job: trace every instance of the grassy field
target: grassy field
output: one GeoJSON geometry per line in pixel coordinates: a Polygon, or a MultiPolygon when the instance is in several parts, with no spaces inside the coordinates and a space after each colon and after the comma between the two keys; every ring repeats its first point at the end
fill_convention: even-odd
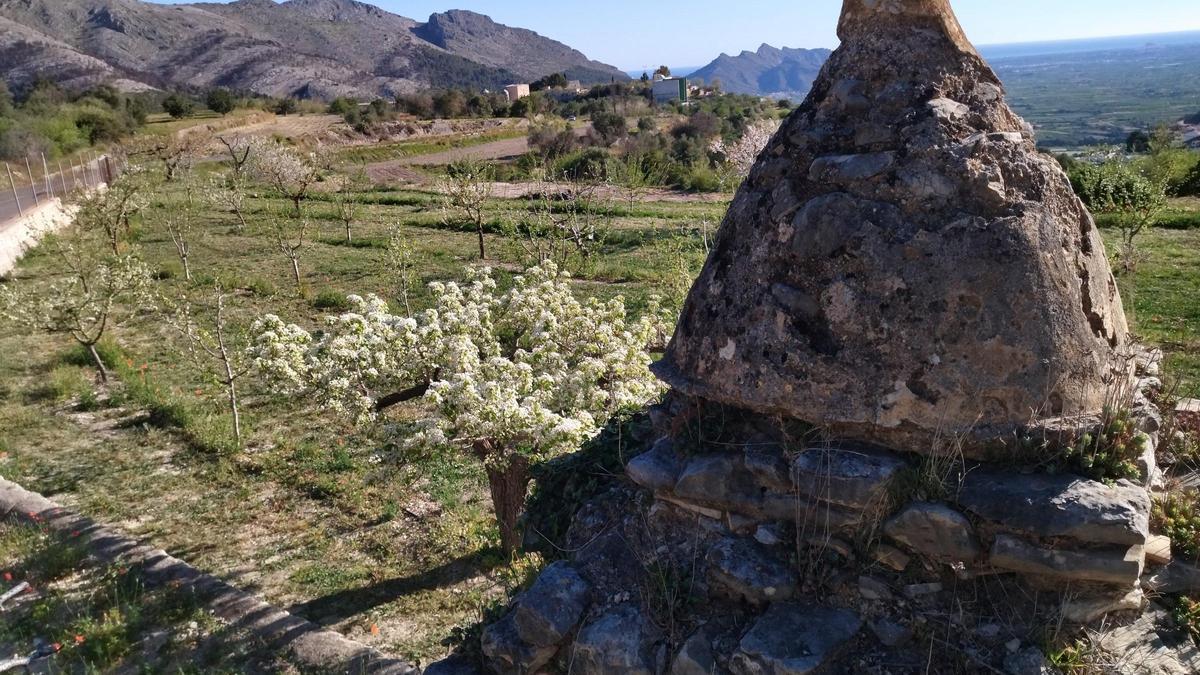
{"type": "MultiPolygon", "coordinates": [[[[118,383],[100,388],[82,351],[67,341],[0,327],[0,474],[160,546],[277,604],[394,654],[428,663],[544,564],[538,553],[510,561],[500,554],[481,469],[472,461],[453,455],[406,455],[296,399],[272,394],[253,380],[243,390],[248,441],[241,452],[233,447],[220,386],[187,358],[186,346],[158,313],[144,312],[118,330],[104,349],[118,383]]],[[[280,199],[251,199],[250,229],[237,231],[233,216],[209,211],[202,213],[205,235],[194,247],[192,293],[203,301],[216,283],[234,291],[230,309],[240,327],[269,312],[313,328],[350,293],[375,293],[399,302],[381,267],[389,236],[397,227],[414,250],[421,282],[464,278],[466,267],[478,265],[475,232],[446,219],[436,195],[414,191],[370,191],[357,195],[363,207],[349,244],[327,195],[308,202],[312,241],[302,253],[303,288],[297,289],[264,215],[289,209],[280,199]]],[[[616,201],[593,206],[604,224],[594,253],[571,263],[580,294],[623,295],[636,312],[651,294],[675,295],[703,260],[702,223],[719,223],[725,204],[616,201]]],[[[1142,241],[1147,258],[1136,275],[1119,280],[1136,333],[1168,349],[1170,372],[1194,390],[1200,377],[1200,228],[1151,230],[1142,241]]],[[[177,204],[174,189],[164,188],[137,224],[136,243],[159,276],[158,291],[169,296],[187,287],[172,243],[159,224],[177,204]]],[[[538,207],[529,200],[493,200],[488,207],[487,243],[501,282],[532,261],[519,238],[502,234],[538,207]]],[[[51,543],[0,525],[1,557],[16,561],[51,543]]],[[[43,246],[23,260],[14,283],[42,283],[55,276],[55,262],[43,246]]],[[[27,639],[27,633],[4,628],[0,641],[27,639]]],[[[411,407],[397,412],[401,422],[417,411],[411,407]]],[[[418,308],[428,301],[423,290],[414,297],[418,308]]],[[[1192,212],[1193,204],[1177,203],[1179,213],[1192,212]]]]}
{"type": "MultiPolygon", "coordinates": [[[[536,556],[510,563],[498,551],[498,534],[488,513],[486,483],[476,463],[453,456],[406,456],[294,399],[273,395],[253,381],[244,392],[248,439],[246,450],[234,452],[219,387],[188,361],[183,341],[156,314],[148,312],[119,329],[106,351],[121,384],[99,389],[81,351],[67,341],[27,335],[0,326],[0,474],[166,548],[190,562],[262,593],[269,600],[395,654],[425,661],[446,651],[442,643],[457,627],[474,623],[495,599],[503,598],[541,564],[536,556]]],[[[267,311],[312,327],[348,293],[377,293],[396,300],[381,272],[381,261],[392,227],[400,227],[420,262],[420,281],[464,278],[467,266],[478,265],[475,234],[445,220],[436,196],[418,192],[368,192],[350,246],[328,202],[312,201],[313,241],[302,257],[304,292],[299,294],[261,212],[288,208],[280,200],[254,199],[251,230],[238,233],[231,215],[204,213],[206,234],[191,257],[200,296],[216,282],[236,291],[231,307],[242,327],[267,311]]],[[[636,309],[683,260],[694,271],[703,258],[695,223],[721,217],[721,204],[627,203],[605,206],[608,222],[593,260],[574,264],[580,293],[626,296],[636,309]]],[[[159,192],[158,202],[141,218],[136,242],[159,275],[158,289],[166,295],[185,287],[172,242],[156,225],[174,204],[169,192],[159,192]]],[[[497,233],[531,207],[523,200],[495,200],[490,207],[488,245],[501,280],[530,262],[517,241],[497,233]]],[[[22,261],[19,283],[38,283],[54,275],[54,260],[41,248],[22,261]]]]}

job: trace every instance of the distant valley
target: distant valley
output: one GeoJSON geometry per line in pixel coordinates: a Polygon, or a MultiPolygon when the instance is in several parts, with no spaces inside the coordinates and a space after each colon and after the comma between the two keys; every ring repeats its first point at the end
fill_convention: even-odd
{"type": "MultiPolygon", "coordinates": [[[[1005,83],[1012,106],[1037,128],[1039,141],[1047,146],[1070,147],[1122,141],[1130,131],[1175,121],[1200,112],[1200,32],[989,46],[979,48],[1005,83]]],[[[746,51],[736,56],[724,54],[688,77],[708,83],[719,78],[723,90],[736,93],[802,100],[831,51],[822,49],[778,49],[765,44],[756,51],[746,51]]]]}

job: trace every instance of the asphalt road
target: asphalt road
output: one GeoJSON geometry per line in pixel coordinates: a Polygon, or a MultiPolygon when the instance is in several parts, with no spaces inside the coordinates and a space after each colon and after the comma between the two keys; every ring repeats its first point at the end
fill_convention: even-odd
{"type": "Polygon", "coordinates": [[[64,193],[64,185],[67,192],[93,187],[103,183],[104,168],[104,159],[100,158],[81,167],[65,170],[64,174],[55,173],[51,175],[51,185],[47,187],[45,179],[37,177],[33,181],[37,185],[31,185],[29,179],[24,172],[24,165],[18,173],[17,167],[10,164],[13,179],[10,183],[8,172],[0,165],[0,231],[4,230],[23,213],[29,213],[40,203],[51,197],[61,197],[64,193]],[[15,194],[12,186],[15,182],[15,194]]]}

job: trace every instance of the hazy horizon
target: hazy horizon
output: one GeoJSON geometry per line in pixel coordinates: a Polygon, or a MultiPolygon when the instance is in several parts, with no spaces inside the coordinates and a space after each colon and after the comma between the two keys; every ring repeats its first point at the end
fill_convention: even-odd
{"type": "MultiPolygon", "coordinates": [[[[590,58],[630,71],[665,65],[701,67],[723,53],[733,54],[755,50],[764,43],[777,47],[808,48],[836,48],[838,41],[835,32],[840,0],[817,0],[803,4],[780,0],[748,0],[733,14],[722,0],[647,3],[630,0],[612,0],[600,5],[544,0],[370,0],[370,4],[416,20],[426,20],[431,13],[460,8],[486,14],[501,23],[532,30],[582,51],[590,58]]],[[[961,0],[954,5],[966,32],[976,44],[988,46],[1141,36],[1200,31],[1200,12],[1187,0],[1144,0],[1136,4],[1121,0],[1012,0],[1003,4],[978,0],[961,0]]],[[[150,0],[162,4],[182,4],[188,0],[150,0]]]]}

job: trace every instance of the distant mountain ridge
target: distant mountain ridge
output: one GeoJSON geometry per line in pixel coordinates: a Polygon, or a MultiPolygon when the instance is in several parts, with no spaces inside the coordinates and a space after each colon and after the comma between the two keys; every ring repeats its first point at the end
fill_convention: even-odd
{"type": "Polygon", "coordinates": [[[594,61],[566,45],[524,29],[504,26],[479,13],[457,10],[434,14],[425,24],[356,0],[239,0],[229,3],[161,5],[135,0],[0,0],[0,62],[5,80],[18,89],[41,76],[82,88],[101,81],[116,81],[127,88],[226,87],[277,96],[296,96],[328,99],[340,95],[367,97],[405,93],[428,87],[497,88],[513,82],[530,81],[559,71],[588,83],[629,79],[620,69],[594,61]]]}
{"type": "Polygon", "coordinates": [[[723,54],[706,66],[692,73],[689,78],[710,84],[715,80],[719,80],[724,91],[734,93],[767,96],[787,96],[801,98],[807,94],[825,62],[832,52],[827,49],[807,49],[777,48],[763,43],[757,51],[744,51],[736,56],[723,54]]]}

